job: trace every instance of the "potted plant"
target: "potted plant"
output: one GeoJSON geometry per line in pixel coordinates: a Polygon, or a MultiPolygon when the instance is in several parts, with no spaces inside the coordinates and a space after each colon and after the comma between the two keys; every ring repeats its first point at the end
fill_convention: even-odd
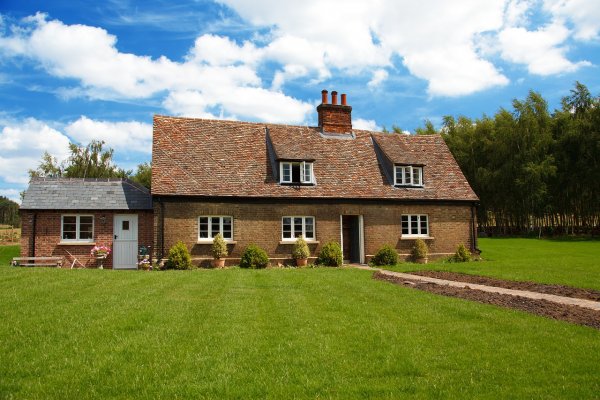
{"type": "Polygon", "coordinates": [[[103,270],[103,261],[107,258],[111,251],[110,247],[102,245],[95,245],[91,250],[90,255],[95,258],[98,262],[99,264],[98,268],[103,270]]]}
{"type": "Polygon", "coordinates": [[[309,258],[310,252],[309,248],[306,242],[302,237],[298,237],[295,242],[293,247],[292,256],[295,260],[298,267],[306,266],[309,258]]]}
{"type": "Polygon", "coordinates": [[[227,246],[223,236],[219,233],[214,237],[213,242],[211,249],[212,254],[214,259],[212,261],[212,266],[216,268],[223,268],[225,264],[225,258],[228,254],[227,246]]]}
{"type": "Polygon", "coordinates": [[[426,264],[428,261],[428,248],[425,242],[421,239],[416,239],[412,249],[412,254],[413,260],[417,263],[422,264],[426,264]]]}
{"type": "Polygon", "coordinates": [[[141,260],[140,260],[138,264],[140,268],[141,269],[145,271],[149,271],[153,269],[153,267],[148,255],[147,255],[141,260]]]}

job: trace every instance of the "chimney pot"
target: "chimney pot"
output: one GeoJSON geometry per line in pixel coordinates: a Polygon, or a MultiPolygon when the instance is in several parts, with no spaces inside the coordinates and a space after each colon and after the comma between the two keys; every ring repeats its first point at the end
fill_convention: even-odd
{"type": "Polygon", "coordinates": [[[328,91],[326,90],[322,90],[322,104],[327,104],[328,102],[328,91]]]}
{"type": "Polygon", "coordinates": [[[346,106],[347,104],[347,98],[346,94],[341,94],[341,105],[346,106]]]}
{"type": "Polygon", "coordinates": [[[337,98],[338,92],[336,91],[332,91],[332,103],[333,105],[337,105],[337,98]]]}

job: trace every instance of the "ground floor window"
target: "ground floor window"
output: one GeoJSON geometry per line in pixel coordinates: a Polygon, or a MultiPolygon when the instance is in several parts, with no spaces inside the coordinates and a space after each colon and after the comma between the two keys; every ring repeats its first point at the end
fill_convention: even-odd
{"type": "Polygon", "coordinates": [[[233,240],[233,218],[230,216],[199,216],[198,221],[199,231],[198,235],[199,239],[213,239],[217,234],[221,233],[221,234],[225,240],[233,240]]]}
{"type": "Polygon", "coordinates": [[[94,218],[92,215],[63,215],[61,219],[61,235],[62,241],[85,242],[93,242],[94,218]]]}
{"type": "Polygon", "coordinates": [[[402,215],[401,220],[402,232],[402,236],[429,236],[428,221],[428,215],[402,215]]]}
{"type": "Polygon", "coordinates": [[[314,217],[308,216],[286,216],[282,218],[282,240],[294,240],[298,237],[302,237],[307,240],[315,240],[315,221],[314,217]]]}

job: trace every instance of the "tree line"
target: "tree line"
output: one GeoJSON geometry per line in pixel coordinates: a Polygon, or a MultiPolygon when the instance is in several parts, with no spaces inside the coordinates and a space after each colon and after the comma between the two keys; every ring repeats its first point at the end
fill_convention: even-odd
{"type": "MultiPolygon", "coordinates": [[[[535,233],[539,235],[553,234],[600,233],[600,97],[593,97],[585,85],[576,82],[569,96],[562,98],[561,107],[550,114],[547,103],[539,93],[530,91],[526,99],[513,101],[511,110],[502,108],[492,117],[484,115],[475,120],[462,116],[457,118],[445,116],[441,133],[467,179],[479,197],[478,219],[481,231],[493,234],[512,234],[535,233]]],[[[431,132],[430,125],[416,133],[426,134],[431,132]]]]}
{"type": "Polygon", "coordinates": [[[15,202],[3,196],[0,196],[0,225],[9,225],[14,227],[18,227],[20,223],[19,212],[19,205],[15,202]]]}

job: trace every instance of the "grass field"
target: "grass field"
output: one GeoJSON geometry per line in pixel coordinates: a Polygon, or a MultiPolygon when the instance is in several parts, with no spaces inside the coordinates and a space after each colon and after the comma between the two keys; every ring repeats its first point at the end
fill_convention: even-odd
{"type": "Polygon", "coordinates": [[[430,294],[371,279],[371,272],[351,269],[256,270],[209,270],[158,272],[34,269],[0,267],[0,398],[278,398],[484,398],[595,398],[600,391],[600,331],[510,310],[430,294]]]}
{"type": "Polygon", "coordinates": [[[4,246],[0,245],[0,268],[3,266],[8,266],[13,257],[18,257],[19,255],[20,250],[20,246],[16,245],[10,246],[4,246]]]}
{"type": "Polygon", "coordinates": [[[446,263],[438,262],[425,265],[409,263],[404,263],[388,269],[405,272],[427,269],[432,270],[443,270],[496,277],[504,279],[566,285],[600,290],[600,240],[550,239],[530,239],[484,238],[479,240],[479,246],[482,251],[483,261],[466,263],[446,263]]]}

